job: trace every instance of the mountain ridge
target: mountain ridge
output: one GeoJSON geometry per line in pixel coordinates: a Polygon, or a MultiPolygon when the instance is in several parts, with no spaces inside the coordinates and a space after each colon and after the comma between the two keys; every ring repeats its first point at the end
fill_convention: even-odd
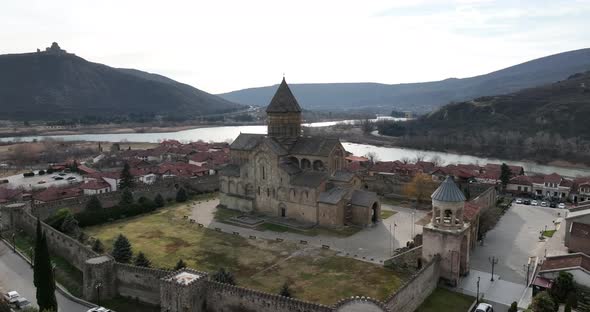
{"type": "MultiPolygon", "coordinates": [[[[590,47],[551,55],[539,58],[481,75],[465,78],[449,78],[438,81],[392,84],[382,84],[373,82],[349,83],[290,84],[293,92],[305,109],[331,110],[336,109],[356,109],[361,108],[376,109],[384,111],[397,110],[407,110],[421,113],[428,112],[451,102],[462,101],[481,96],[509,93],[523,89],[541,85],[564,79],[574,73],[590,70],[590,47]]],[[[249,88],[225,93],[217,94],[228,100],[247,105],[267,105],[278,85],[273,86],[249,88]]]]}
{"type": "Polygon", "coordinates": [[[43,52],[0,55],[0,113],[4,119],[25,120],[50,120],[79,118],[83,116],[119,117],[130,115],[144,115],[153,117],[159,115],[181,118],[188,118],[231,111],[241,108],[242,105],[231,102],[183,83],[178,82],[161,75],[149,73],[134,69],[117,68],[102,64],[91,62],[62,50],[57,46],[43,52]]]}

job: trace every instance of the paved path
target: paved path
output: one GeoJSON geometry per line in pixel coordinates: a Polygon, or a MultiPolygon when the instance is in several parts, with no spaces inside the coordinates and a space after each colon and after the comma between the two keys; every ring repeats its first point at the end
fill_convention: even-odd
{"type": "MultiPolygon", "coordinates": [[[[0,241],[0,291],[3,293],[7,291],[16,290],[22,296],[23,296],[36,305],[36,290],[33,284],[33,273],[30,265],[17,255],[2,241],[0,241]]],[[[56,292],[56,296],[58,303],[58,311],[63,312],[84,312],[88,310],[88,308],[72,301],[66,298],[58,292],[56,292]]]]}
{"type": "Polygon", "coordinates": [[[407,242],[412,239],[412,231],[416,234],[422,233],[422,226],[416,225],[412,228],[412,224],[425,216],[428,212],[383,204],[381,209],[397,211],[397,213],[374,226],[362,230],[348,237],[340,237],[325,235],[310,236],[287,232],[281,233],[269,231],[260,231],[239,226],[214,221],[213,215],[219,200],[203,201],[199,204],[193,206],[191,217],[209,228],[219,228],[228,233],[237,232],[246,237],[251,235],[261,238],[273,240],[277,238],[297,242],[304,239],[309,244],[315,246],[329,245],[331,249],[338,251],[344,256],[352,257],[370,262],[379,263],[389,258],[393,249],[405,247],[407,242]]]}

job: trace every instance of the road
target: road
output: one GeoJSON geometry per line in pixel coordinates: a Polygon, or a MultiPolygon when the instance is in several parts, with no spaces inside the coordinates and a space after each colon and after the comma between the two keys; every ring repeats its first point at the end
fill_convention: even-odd
{"type": "MultiPolygon", "coordinates": [[[[33,284],[33,272],[29,264],[13,252],[11,248],[6,245],[3,241],[0,241],[0,291],[3,293],[7,291],[16,290],[22,296],[23,296],[36,305],[36,290],[33,284]]],[[[88,310],[88,308],[70,300],[65,297],[58,292],[56,292],[56,296],[58,303],[58,312],[83,312],[88,310]]]]}

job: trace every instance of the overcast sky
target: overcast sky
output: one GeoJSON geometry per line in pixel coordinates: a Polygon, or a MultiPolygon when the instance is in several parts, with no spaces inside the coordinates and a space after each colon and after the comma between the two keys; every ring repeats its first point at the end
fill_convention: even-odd
{"type": "Polygon", "coordinates": [[[0,0],[0,54],[28,52],[48,46],[55,40],[63,48],[89,60],[117,67],[133,68],[161,74],[212,93],[218,93],[279,83],[284,72],[289,83],[336,82],[367,82],[396,83],[438,80],[453,77],[461,78],[485,73],[543,56],[570,50],[590,47],[590,0],[505,0],[499,1],[477,0],[440,1],[434,0],[364,0],[264,1],[250,0],[228,1],[219,0],[193,1],[102,0],[98,1],[67,0],[0,0]]]}

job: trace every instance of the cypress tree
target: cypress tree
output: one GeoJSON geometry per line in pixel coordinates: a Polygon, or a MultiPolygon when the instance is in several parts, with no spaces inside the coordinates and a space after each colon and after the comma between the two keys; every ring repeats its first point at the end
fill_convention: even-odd
{"type": "Polygon", "coordinates": [[[181,187],[178,191],[176,195],[176,201],[180,203],[181,202],[186,202],[188,199],[188,197],[185,189],[181,187]]]}
{"type": "Polygon", "coordinates": [[[151,266],[151,262],[149,260],[145,255],[143,252],[139,252],[134,262],[135,265],[141,267],[149,267],[151,266]]]}
{"type": "Polygon", "coordinates": [[[165,201],[162,195],[158,193],[155,198],[154,201],[157,208],[159,208],[164,207],[165,203],[165,201]]]}
{"type": "Polygon", "coordinates": [[[130,171],[130,167],[128,163],[125,163],[120,177],[119,187],[122,189],[133,188],[135,184],[135,182],[134,178],[131,174],[130,171]]]}
{"type": "Polygon", "coordinates": [[[281,288],[281,289],[279,293],[280,296],[291,298],[292,296],[291,291],[287,283],[285,282],[281,288]]]}
{"type": "Polygon", "coordinates": [[[38,288],[39,281],[41,277],[39,275],[38,268],[40,268],[39,261],[40,258],[37,256],[41,254],[40,249],[42,238],[42,234],[41,223],[38,217],[37,219],[36,235],[35,242],[34,253],[33,257],[34,263],[34,286],[38,288]]]}
{"type": "Polygon", "coordinates": [[[46,236],[43,232],[39,245],[39,252],[36,256],[38,259],[36,270],[38,278],[36,289],[36,297],[39,308],[42,311],[46,310],[57,311],[57,301],[55,295],[55,284],[53,268],[50,258],[46,236]]]}
{"type": "Polygon", "coordinates": [[[181,258],[177,263],[174,269],[175,271],[180,270],[186,267],[186,264],[185,263],[181,258]]]}
{"type": "Polygon", "coordinates": [[[503,187],[507,187],[505,186],[509,183],[512,173],[508,165],[505,164],[507,163],[503,163],[501,166],[501,168],[500,179],[503,187]]]}
{"type": "Polygon", "coordinates": [[[115,261],[123,263],[129,263],[132,259],[133,254],[131,245],[127,238],[121,234],[119,235],[114,243],[112,252],[111,254],[115,260],[115,261]]]}

